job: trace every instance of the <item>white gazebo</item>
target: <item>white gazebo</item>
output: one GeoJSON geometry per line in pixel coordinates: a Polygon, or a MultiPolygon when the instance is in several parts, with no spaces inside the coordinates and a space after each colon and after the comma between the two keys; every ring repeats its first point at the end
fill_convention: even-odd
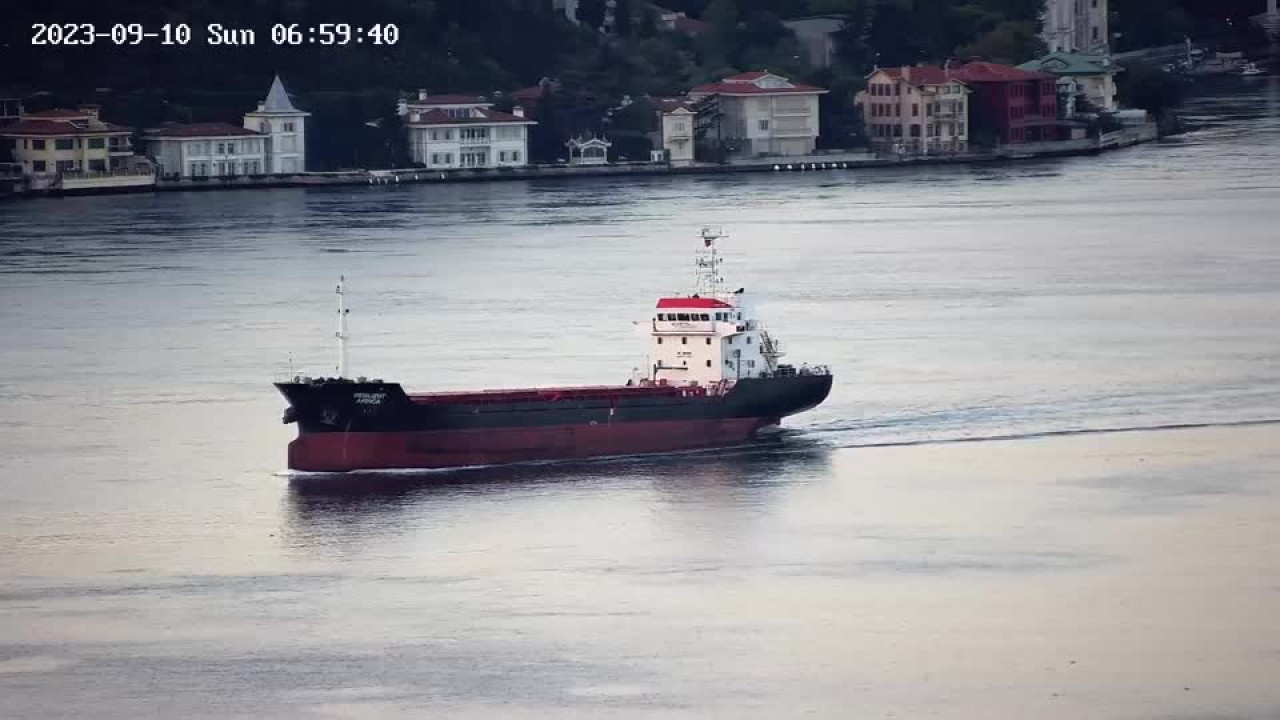
{"type": "Polygon", "coordinates": [[[587,139],[579,138],[572,138],[566,144],[569,149],[569,161],[571,165],[603,165],[608,163],[608,150],[613,144],[605,138],[592,137],[587,139]]]}

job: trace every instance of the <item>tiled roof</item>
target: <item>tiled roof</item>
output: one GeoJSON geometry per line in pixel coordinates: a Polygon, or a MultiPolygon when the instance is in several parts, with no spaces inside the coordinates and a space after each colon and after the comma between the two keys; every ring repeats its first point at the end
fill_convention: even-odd
{"type": "Polygon", "coordinates": [[[406,119],[405,124],[410,125],[449,125],[472,124],[491,124],[510,123],[537,124],[532,120],[526,117],[520,117],[506,113],[485,109],[478,109],[478,116],[464,117],[453,117],[438,109],[432,109],[420,114],[418,120],[406,119]]]}
{"type": "Polygon", "coordinates": [[[968,83],[995,82],[1009,82],[1039,80],[1051,80],[1056,79],[1051,75],[1030,71],[1010,66],[988,62],[980,61],[967,64],[951,70],[952,76],[968,83]]]}
{"type": "Polygon", "coordinates": [[[1111,63],[1109,59],[1104,56],[1065,52],[1054,52],[1018,66],[1022,70],[1051,73],[1057,75],[1100,75],[1117,72],[1121,69],[1111,63]]]}
{"type": "Polygon", "coordinates": [[[435,105],[452,105],[493,104],[486,97],[478,95],[448,94],[442,95],[427,96],[423,98],[413,99],[407,101],[408,105],[428,106],[435,105]]]}
{"type": "Polygon", "coordinates": [[[750,83],[765,77],[770,74],[766,71],[749,71],[730,76],[722,79],[722,82],[735,82],[750,83]]]}
{"type": "Polygon", "coordinates": [[[806,85],[793,85],[789,87],[763,88],[748,82],[722,82],[698,86],[691,89],[690,93],[704,94],[739,95],[788,94],[804,93],[811,94],[829,92],[825,89],[806,85]]]}
{"type": "Polygon", "coordinates": [[[204,122],[183,125],[179,124],[173,124],[151,129],[145,131],[146,136],[189,138],[200,137],[255,136],[263,134],[256,131],[224,122],[204,122]]]}
{"type": "Polygon", "coordinates": [[[686,109],[691,110],[696,101],[686,97],[650,97],[649,102],[658,110],[665,113],[669,113],[679,109],[686,109]]]}
{"type": "Polygon", "coordinates": [[[99,121],[33,119],[29,117],[4,127],[0,133],[7,136],[24,135],[35,135],[50,136],[75,135],[127,134],[132,132],[132,128],[99,121]]]}
{"type": "Polygon", "coordinates": [[[901,79],[914,86],[926,86],[943,85],[952,82],[964,82],[957,75],[956,71],[948,70],[935,66],[912,66],[910,67],[900,67],[880,68],[880,71],[895,79],[901,79]]]}

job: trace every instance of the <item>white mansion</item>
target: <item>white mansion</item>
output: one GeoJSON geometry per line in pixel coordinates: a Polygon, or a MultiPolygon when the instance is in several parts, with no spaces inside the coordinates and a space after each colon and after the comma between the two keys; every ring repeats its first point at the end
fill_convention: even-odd
{"type": "Polygon", "coordinates": [[[525,118],[522,107],[515,107],[512,114],[492,110],[492,103],[480,96],[450,95],[431,96],[420,90],[416,99],[402,102],[399,109],[406,131],[411,161],[432,169],[515,167],[528,165],[528,130],[535,122],[525,118]]]}
{"type": "Polygon", "coordinates": [[[173,123],[144,131],[145,152],[158,163],[160,175],[180,178],[226,177],[266,174],[292,174],[306,171],[305,119],[309,114],[294,107],[282,82],[277,75],[263,103],[258,103],[257,109],[244,115],[242,127],[223,122],[205,122],[184,125],[173,123]]]}

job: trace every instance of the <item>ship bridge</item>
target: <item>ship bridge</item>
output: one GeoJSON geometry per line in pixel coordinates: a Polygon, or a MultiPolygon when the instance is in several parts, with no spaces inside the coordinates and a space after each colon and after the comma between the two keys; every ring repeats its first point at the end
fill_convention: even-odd
{"type": "Polygon", "coordinates": [[[726,293],[719,270],[721,261],[715,243],[724,236],[705,228],[702,233],[703,247],[697,258],[695,292],[689,295],[673,295],[658,299],[651,320],[650,363],[649,380],[676,385],[711,385],[744,378],[759,377],[775,372],[781,352],[747,307],[744,288],[726,293]]]}

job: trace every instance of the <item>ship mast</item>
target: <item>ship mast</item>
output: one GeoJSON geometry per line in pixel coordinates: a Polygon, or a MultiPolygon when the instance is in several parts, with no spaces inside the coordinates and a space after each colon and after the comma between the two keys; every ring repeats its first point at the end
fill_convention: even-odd
{"type": "Polygon", "coordinates": [[[336,290],[338,301],[338,328],[335,335],[338,341],[338,355],[337,376],[344,379],[347,374],[348,357],[347,352],[347,342],[349,338],[347,327],[347,319],[349,311],[345,306],[345,298],[344,289],[345,277],[341,275],[336,290]]]}
{"type": "Polygon", "coordinates": [[[701,234],[704,245],[697,255],[696,259],[695,292],[698,296],[722,299],[723,293],[723,278],[720,274],[720,263],[723,261],[719,258],[716,246],[717,240],[727,237],[720,228],[702,227],[701,234]]]}

